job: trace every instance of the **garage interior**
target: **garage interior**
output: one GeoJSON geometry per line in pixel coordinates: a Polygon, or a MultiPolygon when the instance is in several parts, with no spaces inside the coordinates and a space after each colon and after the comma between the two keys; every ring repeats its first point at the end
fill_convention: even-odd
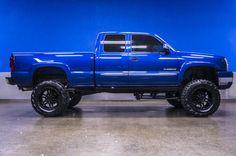
{"type": "Polygon", "coordinates": [[[99,0],[89,0],[85,1],[75,0],[24,0],[20,1],[14,0],[0,0],[0,7],[0,125],[0,156],[106,156],[184,156],[236,156],[236,63],[236,0],[229,0],[225,1],[219,0],[160,0],[156,1],[150,0],[121,0],[117,1],[99,0]],[[212,116],[197,118],[189,115],[182,109],[173,108],[165,99],[146,99],[136,100],[132,94],[119,94],[101,93],[82,97],[82,101],[76,106],[65,111],[62,117],[43,117],[36,113],[32,108],[30,99],[31,91],[21,92],[18,88],[7,84],[4,77],[10,77],[9,60],[12,52],[70,52],[87,51],[92,53],[97,33],[107,31],[135,32],[145,32],[158,34],[176,49],[197,52],[207,53],[226,57],[229,63],[229,70],[234,72],[234,82],[230,89],[221,92],[221,104],[218,110],[212,116]]]}
{"type": "Polygon", "coordinates": [[[1,140],[0,145],[0,155],[22,155],[26,156],[31,155],[107,155],[137,155],[235,155],[236,137],[236,108],[235,101],[229,100],[224,100],[219,109],[213,116],[206,118],[196,118],[189,116],[181,109],[177,109],[171,106],[164,100],[143,100],[139,101],[129,100],[122,100],[124,101],[114,100],[107,101],[101,100],[83,100],[79,105],[72,109],[67,110],[63,117],[49,118],[43,118],[33,111],[29,100],[0,100],[0,136],[1,140]]]}

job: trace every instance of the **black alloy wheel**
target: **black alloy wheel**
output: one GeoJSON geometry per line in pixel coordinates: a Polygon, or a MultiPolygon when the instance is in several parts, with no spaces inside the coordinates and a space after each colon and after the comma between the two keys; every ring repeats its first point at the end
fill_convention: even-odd
{"type": "Polygon", "coordinates": [[[47,88],[46,88],[43,90],[41,95],[40,96],[39,107],[43,110],[49,112],[54,111],[58,105],[59,101],[59,93],[53,88],[49,87],[47,88]]]}
{"type": "Polygon", "coordinates": [[[191,99],[192,105],[193,106],[195,110],[199,110],[201,112],[206,112],[210,110],[213,106],[212,100],[213,101],[211,93],[206,89],[205,88],[201,88],[197,90],[195,90],[195,92],[191,95],[191,99]]]}

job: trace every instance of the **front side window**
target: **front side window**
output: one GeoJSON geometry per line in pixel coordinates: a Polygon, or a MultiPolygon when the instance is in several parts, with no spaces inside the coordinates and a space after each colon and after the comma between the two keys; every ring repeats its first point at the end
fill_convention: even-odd
{"type": "Polygon", "coordinates": [[[104,41],[103,40],[104,47],[104,51],[107,52],[124,52],[125,48],[125,35],[106,35],[104,41]]]}
{"type": "Polygon", "coordinates": [[[162,52],[163,50],[163,45],[160,41],[153,37],[148,35],[132,35],[132,51],[135,52],[162,52]]]}

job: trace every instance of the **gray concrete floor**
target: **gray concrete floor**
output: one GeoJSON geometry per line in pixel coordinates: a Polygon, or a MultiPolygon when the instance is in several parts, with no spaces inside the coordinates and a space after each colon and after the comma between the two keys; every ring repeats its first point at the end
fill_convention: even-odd
{"type": "Polygon", "coordinates": [[[142,155],[151,155],[155,156],[160,155],[189,155],[236,155],[236,103],[222,103],[217,113],[210,117],[206,118],[196,118],[187,116],[183,110],[174,109],[163,100],[149,101],[90,101],[82,101],[80,105],[73,109],[68,110],[63,117],[51,118],[45,118],[40,116],[34,112],[29,101],[6,101],[2,100],[0,104],[0,155],[25,155],[48,156],[55,155],[84,155],[88,156],[99,155],[115,156],[118,155],[133,155],[137,156],[142,155]]]}

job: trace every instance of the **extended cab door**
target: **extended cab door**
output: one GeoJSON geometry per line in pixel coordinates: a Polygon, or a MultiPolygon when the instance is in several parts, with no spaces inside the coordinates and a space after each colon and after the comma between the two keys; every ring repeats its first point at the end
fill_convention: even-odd
{"type": "Polygon", "coordinates": [[[178,77],[180,65],[178,58],[177,52],[164,53],[163,42],[154,36],[143,34],[134,34],[129,37],[131,42],[129,46],[130,46],[129,51],[129,86],[150,86],[173,85],[177,85],[178,81],[178,77]]]}
{"type": "Polygon", "coordinates": [[[127,86],[128,84],[128,53],[126,49],[126,43],[127,35],[125,34],[105,34],[101,36],[100,37],[100,42],[99,49],[97,49],[96,55],[96,66],[95,70],[96,86],[101,87],[106,87],[127,86]]]}

